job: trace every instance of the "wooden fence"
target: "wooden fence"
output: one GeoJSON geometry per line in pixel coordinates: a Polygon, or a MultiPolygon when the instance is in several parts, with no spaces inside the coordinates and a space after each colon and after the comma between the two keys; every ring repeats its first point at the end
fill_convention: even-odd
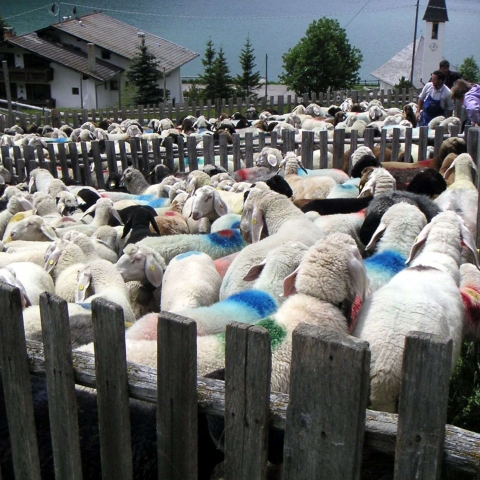
{"type": "Polygon", "coordinates": [[[449,134],[444,127],[437,127],[434,139],[428,138],[428,127],[420,127],[418,138],[412,138],[413,129],[407,129],[404,137],[400,137],[400,129],[392,128],[392,138],[387,138],[387,130],[383,129],[381,137],[374,137],[373,129],[366,129],[364,137],[359,138],[356,130],[351,131],[348,139],[345,129],[335,129],[333,139],[329,139],[327,131],[321,131],[317,137],[312,131],[303,131],[301,141],[296,141],[294,131],[283,131],[280,139],[274,131],[270,134],[260,133],[256,139],[251,132],[242,137],[238,134],[233,134],[233,144],[228,144],[225,136],[219,136],[219,143],[215,144],[212,136],[203,135],[203,146],[199,148],[195,137],[189,136],[186,142],[180,137],[176,146],[171,138],[166,138],[161,146],[160,139],[151,140],[136,138],[125,141],[95,141],[91,142],[47,144],[48,156],[41,146],[34,147],[29,145],[12,147],[4,146],[0,147],[0,152],[3,164],[12,174],[17,181],[23,181],[32,169],[38,167],[49,169],[56,178],[60,175],[65,180],[72,178],[77,182],[86,185],[95,185],[99,188],[105,188],[104,173],[119,173],[130,165],[140,170],[147,177],[155,165],[164,164],[172,171],[189,171],[199,168],[199,163],[220,165],[231,172],[240,169],[244,165],[248,167],[253,166],[254,154],[267,145],[280,148],[284,152],[296,150],[301,157],[305,168],[327,168],[329,151],[333,157],[332,167],[344,169],[344,155],[347,150],[353,151],[362,144],[373,148],[377,143],[380,147],[380,161],[385,160],[386,148],[391,149],[391,161],[397,160],[401,151],[404,151],[404,162],[412,162],[412,145],[418,145],[418,158],[423,159],[427,158],[427,146],[433,142],[434,154],[438,154],[442,142],[450,136],[460,136],[466,140],[469,152],[476,162],[480,162],[479,137],[480,130],[476,128],[466,128],[463,134],[458,135],[458,128],[453,128],[449,134]],[[319,154],[314,163],[314,152],[319,154]]]}
{"type": "Polygon", "coordinates": [[[40,479],[40,467],[29,375],[46,377],[56,479],[81,479],[82,469],[79,447],[77,409],[74,392],[75,384],[97,389],[102,478],[132,479],[132,457],[130,432],[129,397],[157,404],[158,478],[173,480],[196,480],[198,411],[224,419],[225,478],[229,480],[266,479],[268,436],[283,431],[284,479],[359,479],[364,448],[395,457],[395,478],[438,479],[443,466],[474,475],[480,475],[479,445],[480,435],[445,424],[452,349],[452,343],[434,335],[413,332],[407,337],[403,366],[399,415],[366,410],[368,399],[370,353],[367,342],[304,324],[294,330],[289,395],[270,392],[271,345],[268,331],[256,326],[234,323],[227,327],[225,382],[197,377],[196,322],[166,312],[158,315],[158,370],[126,363],[123,314],[121,307],[101,299],[93,301],[92,312],[96,357],[71,350],[67,306],[64,300],[46,293],[42,294],[40,303],[43,343],[25,340],[19,289],[0,283],[0,360],[15,476],[20,480],[40,479]]]}
{"type": "MultiPolygon", "coordinates": [[[[355,102],[368,101],[378,98],[386,108],[395,107],[402,108],[405,104],[412,101],[416,102],[418,93],[415,89],[387,90],[371,89],[373,90],[358,90],[334,91],[309,95],[297,96],[274,96],[249,99],[236,98],[222,99],[194,102],[170,103],[155,105],[139,106],[127,108],[107,108],[95,110],[82,109],[70,111],[58,109],[43,112],[31,113],[13,112],[12,121],[5,119],[6,127],[16,124],[25,129],[32,124],[39,126],[47,124],[59,127],[64,124],[68,124],[75,128],[87,121],[97,122],[107,118],[117,122],[128,119],[137,119],[142,125],[146,125],[151,119],[171,118],[177,125],[181,119],[190,114],[197,116],[202,115],[208,118],[217,117],[222,113],[232,115],[236,112],[245,112],[248,108],[253,107],[258,111],[272,109],[281,114],[288,113],[297,105],[302,102],[306,105],[312,102],[328,106],[333,104],[340,105],[345,99],[350,98],[355,102]]],[[[0,124],[0,132],[4,131],[0,124]]]]}

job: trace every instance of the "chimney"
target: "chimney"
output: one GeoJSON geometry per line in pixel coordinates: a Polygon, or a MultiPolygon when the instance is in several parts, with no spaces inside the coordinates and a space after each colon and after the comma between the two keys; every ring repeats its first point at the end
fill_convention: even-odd
{"type": "Polygon", "coordinates": [[[3,40],[5,41],[14,37],[15,37],[15,32],[13,28],[14,27],[7,26],[3,28],[3,40]]]}
{"type": "Polygon", "coordinates": [[[91,43],[87,43],[88,49],[88,70],[93,73],[97,72],[96,71],[96,61],[95,48],[95,44],[91,43]]]}

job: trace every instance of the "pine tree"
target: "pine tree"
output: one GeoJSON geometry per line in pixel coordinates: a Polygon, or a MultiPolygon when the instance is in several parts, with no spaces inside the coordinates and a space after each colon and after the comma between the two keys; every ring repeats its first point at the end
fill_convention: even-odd
{"type": "Polygon", "coordinates": [[[158,81],[164,76],[159,68],[159,64],[156,60],[154,55],[149,52],[144,40],[146,39],[142,37],[141,45],[137,47],[139,51],[134,57],[131,62],[130,67],[126,74],[129,81],[134,84],[136,90],[133,98],[133,102],[138,105],[157,104],[164,101],[164,94],[163,89],[159,86],[158,81]]]}
{"type": "Polygon", "coordinates": [[[204,67],[204,74],[200,76],[199,81],[204,87],[203,91],[203,95],[205,99],[214,99],[216,92],[216,79],[214,73],[214,69],[216,52],[214,48],[213,43],[210,38],[207,43],[207,46],[204,59],[202,59],[202,63],[204,67]]]}
{"type": "Polygon", "coordinates": [[[5,19],[1,16],[0,17],[0,39],[4,40],[3,39],[3,36],[4,28],[9,26],[5,19]]]}
{"type": "Polygon", "coordinates": [[[243,50],[242,50],[239,58],[242,69],[242,74],[235,77],[234,81],[236,93],[238,96],[245,97],[250,97],[252,90],[258,87],[261,76],[259,71],[253,71],[256,66],[255,61],[254,50],[248,36],[243,50]]]}
{"type": "Polygon", "coordinates": [[[233,88],[232,86],[233,80],[230,74],[230,70],[227,63],[224,52],[221,46],[214,64],[214,72],[216,88],[216,94],[214,98],[226,99],[233,96],[233,88]]]}

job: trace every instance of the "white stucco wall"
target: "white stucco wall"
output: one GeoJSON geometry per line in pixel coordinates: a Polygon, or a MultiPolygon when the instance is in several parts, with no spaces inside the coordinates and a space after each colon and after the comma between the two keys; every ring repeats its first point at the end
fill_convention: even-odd
{"type": "Polygon", "coordinates": [[[423,83],[427,83],[434,71],[439,69],[439,63],[443,58],[445,34],[445,22],[440,22],[438,25],[438,39],[432,39],[432,34],[433,22],[426,22],[423,60],[422,79],[423,83]],[[436,45],[436,49],[429,48],[434,44],[436,45]]]}

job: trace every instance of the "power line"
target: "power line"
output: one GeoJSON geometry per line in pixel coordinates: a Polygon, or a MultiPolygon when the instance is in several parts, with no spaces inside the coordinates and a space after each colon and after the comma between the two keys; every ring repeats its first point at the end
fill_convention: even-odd
{"type": "Polygon", "coordinates": [[[348,27],[348,26],[361,12],[370,2],[370,0],[367,0],[367,1],[354,16],[345,26],[344,28],[348,27]]]}
{"type": "Polygon", "coordinates": [[[4,20],[9,20],[9,19],[24,15],[29,14],[31,13],[51,6],[51,3],[48,4],[29,11],[14,15],[4,18],[4,20]]]}

